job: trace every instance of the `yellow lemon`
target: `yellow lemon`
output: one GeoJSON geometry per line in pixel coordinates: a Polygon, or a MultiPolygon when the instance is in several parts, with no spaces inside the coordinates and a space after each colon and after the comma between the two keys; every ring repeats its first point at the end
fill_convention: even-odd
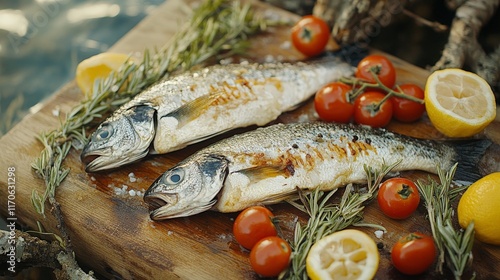
{"type": "Polygon", "coordinates": [[[308,276],[313,280],[342,279],[372,279],[376,273],[379,265],[379,253],[375,241],[362,231],[350,229],[339,231],[324,237],[318,241],[311,247],[306,260],[306,268],[308,276]]]}
{"type": "Polygon", "coordinates": [[[474,222],[475,232],[475,237],[479,240],[489,244],[500,245],[500,209],[499,205],[500,199],[500,172],[495,172],[484,177],[472,184],[464,193],[459,202],[457,210],[459,225],[465,229],[472,220],[474,222]]]}
{"type": "Polygon", "coordinates": [[[94,85],[95,80],[99,79],[103,79],[107,78],[110,73],[117,70],[126,62],[129,57],[129,55],[117,53],[100,53],[84,60],[79,63],[76,69],[76,80],[77,84],[84,94],[89,95],[91,94],[91,91],[94,85]]]}
{"type": "Polygon", "coordinates": [[[490,86],[487,82],[476,74],[459,69],[445,69],[434,72],[428,77],[425,88],[425,102],[427,113],[433,125],[443,134],[450,137],[469,137],[483,130],[489,123],[495,119],[496,113],[496,107],[495,98],[490,86]]]}

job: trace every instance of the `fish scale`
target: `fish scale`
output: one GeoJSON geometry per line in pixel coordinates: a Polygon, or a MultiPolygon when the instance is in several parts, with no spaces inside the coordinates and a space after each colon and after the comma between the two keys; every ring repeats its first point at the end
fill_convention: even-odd
{"type": "Polygon", "coordinates": [[[114,168],[140,159],[149,153],[160,154],[171,152],[230,130],[253,125],[262,126],[276,119],[281,113],[294,109],[315,94],[321,87],[342,77],[352,75],[354,67],[333,56],[308,62],[286,63],[244,64],[216,65],[195,71],[186,72],[157,83],[120,108],[109,118],[101,124],[93,134],[81,154],[82,161],[86,164],[86,171],[91,172],[114,168]],[[137,112],[141,107],[141,119],[146,121],[137,122],[134,116],[137,112]],[[125,139],[125,134],[134,135],[125,139]]]}
{"type": "Polygon", "coordinates": [[[365,126],[335,124],[331,123],[303,123],[277,124],[229,137],[198,151],[161,175],[146,192],[144,199],[151,207],[150,217],[156,220],[190,215],[211,209],[223,212],[232,212],[241,210],[252,205],[276,203],[296,195],[297,188],[305,190],[321,189],[330,190],[352,183],[366,183],[365,165],[379,170],[384,164],[388,165],[399,162],[394,171],[419,170],[435,173],[438,166],[446,171],[459,161],[466,167],[475,166],[477,161],[491,143],[487,141],[457,142],[453,144],[412,138],[394,133],[384,129],[375,129],[365,126]],[[174,181],[170,179],[174,175],[183,179],[174,181]],[[457,150],[465,155],[460,155],[457,150]]]}
{"type": "Polygon", "coordinates": [[[310,124],[278,125],[237,136],[222,141],[206,149],[204,153],[223,155],[229,160],[229,174],[227,179],[230,184],[225,184],[219,197],[219,201],[215,206],[217,210],[225,212],[237,211],[259,202],[265,203],[269,197],[279,199],[295,193],[297,187],[303,189],[311,189],[319,187],[324,190],[333,189],[351,183],[362,183],[365,179],[364,164],[379,168],[385,163],[389,164],[402,161],[396,170],[421,170],[433,172],[438,164],[446,169],[450,168],[456,157],[455,151],[449,146],[435,144],[429,141],[412,139],[383,130],[374,130],[370,128],[355,126],[343,126],[320,123],[310,124]],[[257,180],[247,185],[246,180],[230,180],[258,164],[272,166],[288,166],[285,170],[294,169],[294,176],[279,176],[257,180]],[[318,135],[322,135],[322,141],[318,141],[318,135]]]}

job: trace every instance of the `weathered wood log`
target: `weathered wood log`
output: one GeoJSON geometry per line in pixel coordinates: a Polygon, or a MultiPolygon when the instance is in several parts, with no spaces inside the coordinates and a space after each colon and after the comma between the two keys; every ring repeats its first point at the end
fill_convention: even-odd
{"type": "MultiPolygon", "coordinates": [[[[499,6],[500,0],[446,0],[446,5],[451,9],[456,9],[456,15],[451,25],[448,41],[443,50],[441,58],[432,66],[432,71],[448,68],[469,68],[482,77],[492,86],[499,87],[498,83],[500,74],[500,47],[490,54],[485,53],[477,38],[482,28],[491,18],[499,6]]],[[[403,13],[415,17],[415,15],[404,10],[406,1],[383,0],[368,0],[338,1],[318,0],[313,10],[314,14],[326,20],[331,27],[333,39],[340,45],[355,44],[365,47],[369,46],[370,38],[378,35],[380,29],[388,25],[396,14],[403,13]]],[[[428,23],[439,31],[443,29],[439,24],[428,23]]],[[[418,22],[426,23],[425,19],[418,22]]]]}
{"type": "Polygon", "coordinates": [[[333,39],[340,45],[369,42],[369,38],[378,35],[380,29],[390,24],[393,16],[402,12],[404,5],[404,1],[392,0],[365,0],[343,1],[338,1],[318,0],[313,10],[313,14],[327,21],[331,27],[333,39]]]}
{"type": "Polygon", "coordinates": [[[475,72],[486,80],[491,85],[495,85],[498,80],[500,72],[500,57],[498,49],[490,55],[486,54],[482,47],[477,40],[482,27],[490,20],[500,4],[500,0],[469,0],[467,1],[448,1],[448,5],[452,7],[457,7],[456,15],[452,23],[448,42],[445,46],[441,57],[433,67],[432,70],[451,68],[463,68],[468,66],[475,72]]]}

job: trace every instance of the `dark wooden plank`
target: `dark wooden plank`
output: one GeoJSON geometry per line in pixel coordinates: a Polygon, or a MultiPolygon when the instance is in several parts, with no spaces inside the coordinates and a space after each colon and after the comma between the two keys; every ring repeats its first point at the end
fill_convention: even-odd
{"type": "MultiPolygon", "coordinates": [[[[196,150],[220,138],[246,130],[242,129],[170,154],[149,157],[145,160],[111,172],[92,174],[85,173],[77,151],[71,151],[64,165],[71,167],[71,173],[57,191],[57,198],[62,207],[76,253],[79,261],[104,276],[131,279],[183,278],[192,279],[257,279],[248,262],[248,253],[237,244],[232,235],[231,229],[236,213],[225,214],[214,212],[207,212],[191,217],[158,222],[149,221],[147,207],[139,196],[132,196],[128,193],[117,193],[125,184],[128,190],[143,192],[165,170],[196,150]],[[134,173],[135,182],[130,181],[129,174],[134,173]]],[[[0,168],[5,175],[9,166],[16,167],[16,216],[21,223],[35,229],[37,220],[42,222],[48,232],[58,232],[54,219],[48,213],[46,218],[40,217],[31,205],[30,199],[32,190],[43,191],[43,182],[35,175],[30,166],[41,150],[41,146],[35,138],[38,133],[56,128],[59,122],[58,117],[52,116],[52,110],[57,108],[63,113],[68,112],[83,96],[74,83],[70,83],[42,105],[39,111],[27,117],[0,140],[1,155],[0,168]]],[[[162,45],[172,36],[179,21],[182,0],[169,0],[113,47],[113,51],[124,52],[140,51],[145,48],[162,45]]],[[[378,242],[383,244],[381,251],[381,261],[377,277],[385,279],[403,279],[401,275],[390,266],[390,248],[399,237],[409,231],[417,230],[430,233],[423,206],[419,208],[417,214],[404,221],[397,221],[386,218],[373,203],[366,210],[366,221],[381,224],[389,230],[381,239],[377,239],[371,229],[363,229],[378,242]]],[[[288,28],[276,28],[266,35],[255,37],[249,59],[261,62],[270,59],[296,60],[304,58],[292,48],[282,43],[288,40],[288,28]]],[[[500,248],[476,242],[474,264],[478,279],[500,278],[500,248]]],[[[422,121],[412,124],[391,123],[389,129],[415,137],[435,139],[445,139],[432,126],[425,116],[422,121]]],[[[399,83],[414,82],[423,86],[429,72],[392,57],[397,69],[399,83]]],[[[295,216],[304,222],[306,217],[288,204],[279,204],[270,207],[280,218],[285,237],[292,238],[295,216]]],[[[277,121],[286,122],[315,118],[312,101],[293,112],[283,114],[277,121]]],[[[478,137],[487,137],[500,144],[498,130],[500,123],[499,118],[478,137]]],[[[6,215],[7,184],[5,176],[0,176],[0,202],[2,215],[6,215]]],[[[498,154],[493,152],[483,164],[485,169],[500,170],[498,154]]],[[[270,10],[292,20],[298,17],[270,7],[259,5],[263,11],[270,10]]],[[[415,179],[428,177],[424,172],[406,172],[402,175],[415,179]]],[[[432,271],[414,279],[443,278],[432,271]]]]}

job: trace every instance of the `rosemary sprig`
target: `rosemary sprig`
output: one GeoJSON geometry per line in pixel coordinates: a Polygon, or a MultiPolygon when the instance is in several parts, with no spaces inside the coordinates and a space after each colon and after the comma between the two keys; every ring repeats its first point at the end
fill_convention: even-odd
{"type": "Polygon", "coordinates": [[[424,199],[427,210],[433,236],[438,249],[437,271],[442,274],[443,272],[443,264],[446,263],[456,279],[460,279],[466,268],[471,264],[473,258],[472,251],[474,239],[474,224],[471,222],[465,230],[456,231],[452,224],[452,218],[455,213],[450,203],[462,192],[469,186],[451,187],[451,183],[457,167],[456,163],[447,174],[440,168],[438,168],[438,174],[440,181],[440,185],[433,180],[428,185],[418,180],[417,186],[421,195],[424,199]]]}
{"type": "Polygon", "coordinates": [[[185,70],[214,56],[222,53],[229,54],[241,52],[246,48],[248,36],[264,29],[269,22],[255,16],[249,5],[241,5],[239,1],[215,0],[204,1],[193,13],[189,22],[174,36],[172,41],[163,48],[152,55],[146,49],[142,62],[138,64],[128,61],[117,71],[110,74],[106,79],[96,82],[91,95],[74,108],[67,116],[58,129],[40,135],[39,139],[44,149],[32,165],[35,171],[44,179],[46,188],[44,194],[40,196],[35,189],[32,194],[32,202],[38,213],[45,215],[45,202],[50,197],[54,197],[56,189],[69,173],[69,169],[62,169],[62,162],[66,157],[72,145],[76,148],[80,147],[87,141],[86,127],[94,121],[102,117],[127,102],[134,96],[155,82],[178,70],[185,70]]]}
{"type": "Polygon", "coordinates": [[[369,202],[376,196],[379,186],[383,179],[399,162],[389,165],[383,165],[380,171],[374,170],[370,167],[364,166],[368,182],[367,193],[354,192],[352,184],[347,185],[339,204],[329,204],[330,198],[335,194],[338,189],[333,190],[326,194],[322,191],[316,190],[309,194],[299,193],[301,204],[294,202],[289,202],[294,206],[308,214],[309,218],[307,224],[302,227],[298,221],[295,227],[294,238],[291,244],[292,249],[291,264],[287,271],[281,277],[291,279],[308,279],[305,262],[311,246],[323,237],[332,233],[346,228],[351,225],[358,226],[367,226],[385,230],[382,226],[374,224],[359,223],[363,220],[363,212],[365,205],[369,202]]]}

